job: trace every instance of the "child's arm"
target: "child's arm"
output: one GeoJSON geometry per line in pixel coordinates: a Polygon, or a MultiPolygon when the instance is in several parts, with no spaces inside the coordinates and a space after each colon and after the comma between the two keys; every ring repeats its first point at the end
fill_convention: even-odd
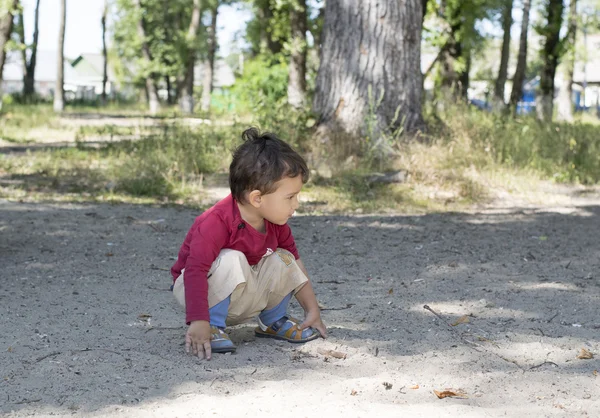
{"type": "MultiPolygon", "coordinates": [[[[316,328],[320,333],[323,338],[327,338],[327,333],[326,328],[321,319],[320,314],[320,310],[309,278],[305,285],[295,294],[296,298],[304,310],[305,312],[305,321],[301,324],[300,329],[304,329],[310,327],[316,328]]],[[[304,265],[300,258],[295,261],[302,271],[308,278],[308,274],[304,265]]]]}

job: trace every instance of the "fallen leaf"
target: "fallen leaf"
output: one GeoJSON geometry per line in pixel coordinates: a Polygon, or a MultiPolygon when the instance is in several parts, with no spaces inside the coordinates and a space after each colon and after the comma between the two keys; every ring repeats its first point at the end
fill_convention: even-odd
{"type": "Polygon", "coordinates": [[[13,350],[12,346],[9,346],[7,350],[8,352],[12,352],[13,350]]]}
{"type": "Polygon", "coordinates": [[[152,315],[143,313],[143,314],[138,315],[138,318],[144,320],[146,320],[152,317],[152,315]]]}
{"type": "Polygon", "coordinates": [[[412,390],[418,389],[421,387],[417,384],[418,385],[414,385],[410,387],[408,388],[410,389],[414,389],[412,390]]]}
{"type": "Polygon", "coordinates": [[[580,354],[576,357],[579,359],[593,359],[594,355],[588,350],[584,348],[582,348],[580,354]]]}
{"type": "Polygon", "coordinates": [[[320,354],[326,357],[332,357],[340,359],[346,359],[347,355],[346,353],[341,352],[333,350],[327,350],[322,348],[318,348],[317,351],[320,354]]]}
{"type": "Polygon", "coordinates": [[[388,295],[392,295],[393,293],[393,288],[390,288],[388,292],[388,295]]]}
{"type": "Polygon", "coordinates": [[[460,324],[467,323],[471,322],[470,321],[467,315],[464,315],[459,318],[452,324],[450,325],[455,326],[456,326],[460,324]]]}
{"type": "Polygon", "coordinates": [[[353,389],[350,394],[352,395],[350,396],[355,396],[357,395],[357,391],[353,389]]]}
{"type": "Polygon", "coordinates": [[[467,398],[466,393],[463,392],[459,390],[449,389],[447,389],[443,391],[439,391],[433,390],[433,391],[438,398],[441,399],[448,397],[467,398]]]}
{"type": "Polygon", "coordinates": [[[105,256],[110,257],[114,255],[113,253],[109,252],[105,254],[105,256]]]}
{"type": "Polygon", "coordinates": [[[595,370],[592,372],[594,376],[598,376],[599,372],[598,374],[598,370],[595,370]]]}
{"type": "Polygon", "coordinates": [[[549,238],[546,236],[540,236],[539,239],[541,241],[545,241],[549,238]]]}
{"type": "Polygon", "coordinates": [[[392,389],[393,386],[394,385],[388,382],[383,382],[382,385],[386,388],[384,389],[388,390],[392,389]]]}

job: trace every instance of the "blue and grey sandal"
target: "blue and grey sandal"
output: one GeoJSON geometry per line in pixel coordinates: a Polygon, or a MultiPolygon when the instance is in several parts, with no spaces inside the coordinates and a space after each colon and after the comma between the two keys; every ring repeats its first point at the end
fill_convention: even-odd
{"type": "Polygon", "coordinates": [[[222,329],[218,327],[211,325],[211,351],[214,353],[226,353],[235,352],[237,347],[233,343],[226,332],[222,329]]]}
{"type": "Polygon", "coordinates": [[[318,331],[311,327],[305,329],[301,331],[299,327],[302,322],[294,318],[286,315],[269,326],[267,326],[258,318],[259,326],[255,330],[255,336],[262,338],[272,338],[287,341],[291,343],[303,343],[317,339],[320,335],[318,331]]]}

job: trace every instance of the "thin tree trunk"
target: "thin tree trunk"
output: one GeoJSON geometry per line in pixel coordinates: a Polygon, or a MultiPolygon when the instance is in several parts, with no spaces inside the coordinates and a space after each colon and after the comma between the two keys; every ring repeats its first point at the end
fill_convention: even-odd
{"type": "Polygon", "coordinates": [[[375,134],[389,132],[401,127],[407,132],[414,132],[424,127],[421,111],[421,85],[420,56],[422,0],[406,0],[402,2],[394,0],[365,0],[358,2],[351,0],[327,0],[326,7],[320,67],[317,75],[313,109],[320,116],[319,129],[322,134],[327,135],[332,132],[341,131],[353,137],[357,137],[368,131],[365,122],[371,114],[375,120],[375,134]]]}
{"type": "Polygon", "coordinates": [[[207,45],[208,43],[208,51],[206,64],[204,68],[202,97],[201,100],[201,109],[204,113],[210,111],[211,96],[213,88],[214,71],[214,67],[217,44],[216,29],[217,31],[218,3],[211,10],[211,24],[208,30],[207,45]]]}
{"type": "Polygon", "coordinates": [[[107,98],[108,69],[108,58],[107,54],[106,33],[106,25],[108,10],[108,0],[105,0],[102,18],[101,20],[102,30],[102,41],[103,63],[103,73],[102,88],[101,99],[103,104],[106,104],[107,98]]]}
{"type": "Polygon", "coordinates": [[[33,41],[31,47],[31,53],[29,60],[26,64],[26,69],[24,81],[23,95],[26,99],[31,100],[35,94],[35,72],[37,61],[37,51],[39,36],[39,20],[40,0],[37,0],[35,11],[34,26],[33,41]]]}
{"type": "Polygon", "coordinates": [[[509,106],[510,106],[512,114],[516,116],[517,106],[523,95],[523,87],[527,65],[528,34],[531,0],[523,0],[523,9],[521,26],[520,43],[517,64],[514,76],[513,77],[513,84],[509,106]]]}
{"type": "Polygon", "coordinates": [[[64,47],[66,23],[66,0],[61,0],[61,17],[58,42],[57,69],[57,76],[54,94],[53,108],[55,112],[60,113],[64,111],[65,104],[64,101],[64,47]]]}
{"type": "Polygon", "coordinates": [[[200,25],[201,15],[201,0],[193,0],[193,7],[192,16],[188,30],[187,37],[187,47],[186,68],[181,90],[180,103],[180,108],[183,113],[192,114],[194,109],[194,101],[193,97],[194,87],[194,69],[196,61],[196,53],[198,33],[200,25]]]}
{"type": "Polygon", "coordinates": [[[504,34],[501,52],[501,59],[498,74],[495,85],[494,93],[495,101],[500,104],[505,105],[504,97],[510,51],[511,33],[511,29],[513,21],[512,16],[513,0],[505,0],[503,5],[502,20],[502,25],[504,34]]]}
{"type": "Polygon", "coordinates": [[[278,40],[274,40],[270,31],[271,25],[271,20],[273,17],[272,0],[259,0],[257,3],[258,10],[257,11],[257,15],[261,24],[260,40],[258,53],[264,53],[268,51],[272,54],[276,54],[282,51],[284,45],[278,40]]]}
{"type": "Polygon", "coordinates": [[[171,81],[171,77],[167,75],[166,77],[165,75],[165,80],[167,92],[167,102],[169,105],[173,103],[172,85],[171,81]]]}
{"type": "Polygon", "coordinates": [[[288,97],[288,104],[295,108],[302,108],[306,99],[306,63],[307,49],[306,45],[307,17],[307,13],[306,0],[297,0],[290,6],[291,46],[291,53],[288,72],[289,75],[287,93],[288,97]]]}
{"type": "Polygon", "coordinates": [[[17,8],[18,4],[18,0],[13,0],[7,4],[6,9],[0,7],[0,110],[2,110],[2,98],[3,94],[2,90],[3,70],[6,58],[6,53],[5,48],[6,44],[10,38],[13,28],[13,24],[14,12],[17,8]]]}
{"type": "Polygon", "coordinates": [[[575,59],[576,33],[577,29],[577,0],[571,0],[570,5],[566,46],[566,50],[564,60],[564,67],[563,84],[560,90],[558,105],[558,111],[557,115],[559,120],[569,121],[573,121],[573,82],[575,59]]]}
{"type": "Polygon", "coordinates": [[[555,86],[555,77],[556,71],[560,58],[560,31],[563,21],[562,16],[564,9],[563,0],[549,0],[547,12],[547,26],[544,30],[545,36],[544,46],[542,52],[543,65],[540,78],[540,90],[537,99],[536,107],[538,119],[545,121],[552,121],[553,111],[553,105],[555,86]]]}
{"type": "MultiPolygon", "coordinates": [[[[158,91],[153,74],[148,74],[145,81],[149,106],[150,114],[155,115],[160,111],[160,103],[158,95],[158,91]]],[[[147,44],[143,20],[143,10],[141,4],[141,0],[135,0],[135,4],[139,13],[139,18],[137,24],[137,32],[142,42],[142,57],[149,63],[153,60],[150,51],[148,43],[147,44]]]]}
{"type": "Polygon", "coordinates": [[[23,46],[20,51],[21,53],[21,62],[23,78],[23,89],[22,92],[25,97],[25,86],[27,78],[28,66],[27,52],[27,48],[25,36],[25,26],[24,21],[23,10],[20,10],[17,19],[17,24],[13,27],[14,32],[18,35],[18,39],[19,43],[23,46]]]}

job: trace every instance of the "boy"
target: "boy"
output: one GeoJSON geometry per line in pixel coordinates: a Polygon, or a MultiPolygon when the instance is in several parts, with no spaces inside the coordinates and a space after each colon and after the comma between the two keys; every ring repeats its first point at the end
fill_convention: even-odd
{"type": "Polygon", "coordinates": [[[244,143],[235,150],[229,173],[230,195],[196,218],[181,247],[177,261],[170,270],[174,280],[173,291],[176,300],[186,308],[186,322],[189,326],[186,336],[186,351],[208,360],[213,352],[233,352],[236,348],[224,330],[225,326],[242,323],[258,315],[259,327],[255,329],[255,336],[280,339],[300,343],[326,336],[326,328],[321,320],[319,307],[305,268],[298,254],[288,221],[298,207],[298,195],[309,174],[305,161],[287,144],[271,133],[261,134],[252,127],[242,134],[244,143]],[[287,315],[287,306],[293,294],[305,310],[305,321],[301,322],[287,315]]]}

